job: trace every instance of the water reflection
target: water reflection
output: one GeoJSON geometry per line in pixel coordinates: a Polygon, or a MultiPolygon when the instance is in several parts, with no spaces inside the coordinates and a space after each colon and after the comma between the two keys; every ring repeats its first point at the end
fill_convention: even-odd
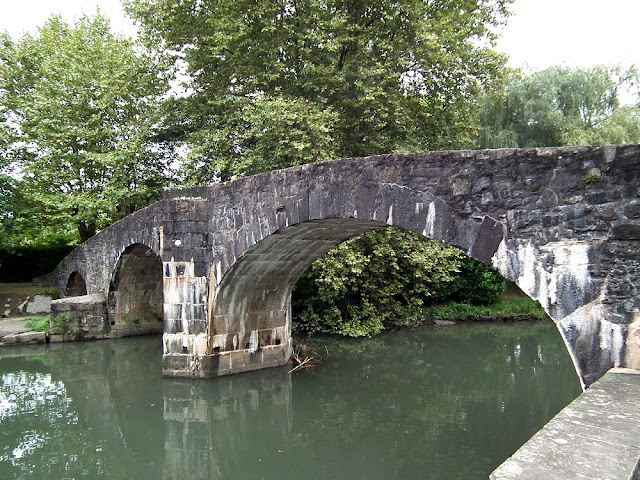
{"type": "Polygon", "coordinates": [[[164,383],[165,466],[162,478],[171,479],[212,479],[233,478],[234,473],[242,471],[257,475],[262,468],[261,462],[267,459],[274,449],[286,448],[281,439],[288,439],[291,433],[292,416],[291,405],[291,378],[284,368],[223,378],[211,382],[175,380],[164,383]],[[252,458],[247,457],[246,452],[251,452],[252,458]],[[254,469],[248,464],[253,463],[254,469]]]}
{"type": "Polygon", "coordinates": [[[161,379],[161,343],[158,337],[49,347],[46,351],[7,349],[0,352],[0,478],[84,478],[187,479],[304,478],[313,479],[360,478],[487,478],[488,473],[581,391],[570,361],[553,325],[424,329],[400,332],[380,338],[359,341],[313,340],[318,351],[329,352],[329,359],[313,371],[290,375],[287,367],[205,381],[161,379]]]}

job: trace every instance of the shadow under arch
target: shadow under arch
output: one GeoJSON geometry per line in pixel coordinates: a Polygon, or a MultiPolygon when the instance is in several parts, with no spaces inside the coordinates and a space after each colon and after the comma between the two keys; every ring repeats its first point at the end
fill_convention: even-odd
{"type": "Polygon", "coordinates": [[[135,243],[124,249],[118,260],[112,273],[107,300],[107,312],[111,329],[119,327],[136,327],[163,324],[163,271],[161,258],[147,246],[139,243],[135,243]]]}
{"type": "Polygon", "coordinates": [[[379,222],[353,219],[333,218],[306,222],[288,227],[265,238],[248,250],[229,270],[222,278],[216,295],[209,328],[209,353],[216,353],[239,348],[254,350],[270,346],[281,346],[290,342],[291,315],[291,293],[297,280],[310,265],[340,243],[365,232],[390,226],[379,222]]]}
{"type": "Polygon", "coordinates": [[[66,287],[65,292],[65,297],[71,297],[87,295],[87,289],[85,280],[80,272],[74,271],[69,276],[66,287]]]}

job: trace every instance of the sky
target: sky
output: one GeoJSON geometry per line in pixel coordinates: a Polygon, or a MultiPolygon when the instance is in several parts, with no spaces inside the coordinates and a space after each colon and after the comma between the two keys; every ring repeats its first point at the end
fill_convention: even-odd
{"type": "MultiPolygon", "coordinates": [[[[511,9],[514,13],[508,20],[508,24],[503,30],[497,49],[509,55],[509,67],[524,67],[534,71],[561,64],[572,67],[586,68],[599,64],[611,66],[619,64],[626,66],[633,64],[640,66],[640,44],[637,33],[637,22],[640,17],[640,0],[516,0],[511,9]]],[[[98,7],[104,15],[110,18],[114,29],[128,35],[135,34],[136,29],[126,17],[120,4],[120,0],[0,0],[0,31],[8,31],[14,39],[26,31],[33,33],[53,13],[61,14],[68,22],[83,14],[93,15],[98,7]]]]}

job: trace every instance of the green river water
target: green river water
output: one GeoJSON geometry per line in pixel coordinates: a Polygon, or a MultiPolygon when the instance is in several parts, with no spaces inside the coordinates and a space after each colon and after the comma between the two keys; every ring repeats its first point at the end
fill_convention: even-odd
{"type": "Polygon", "coordinates": [[[0,351],[0,479],[240,479],[483,479],[580,392],[579,381],[555,325],[547,322],[415,328],[359,340],[324,338],[305,340],[328,358],[314,369],[290,374],[287,367],[209,380],[166,379],[161,377],[161,336],[25,348],[6,348],[0,351]]]}

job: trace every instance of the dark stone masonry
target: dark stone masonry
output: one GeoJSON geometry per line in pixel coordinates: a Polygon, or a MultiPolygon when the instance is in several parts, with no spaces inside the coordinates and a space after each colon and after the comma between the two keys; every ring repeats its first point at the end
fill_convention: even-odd
{"type": "Polygon", "coordinates": [[[169,376],[208,377],[284,364],[291,354],[290,295],[298,276],[315,260],[342,241],[364,232],[393,224],[453,246],[490,265],[540,303],[558,325],[584,383],[589,385],[614,365],[640,369],[640,145],[625,146],[454,151],[347,159],[304,165],[216,185],[168,191],[164,199],[125,218],[96,235],[65,258],[55,271],[59,291],[99,295],[103,302],[102,329],[105,335],[125,324],[134,329],[164,321],[164,374],[169,376]]]}

